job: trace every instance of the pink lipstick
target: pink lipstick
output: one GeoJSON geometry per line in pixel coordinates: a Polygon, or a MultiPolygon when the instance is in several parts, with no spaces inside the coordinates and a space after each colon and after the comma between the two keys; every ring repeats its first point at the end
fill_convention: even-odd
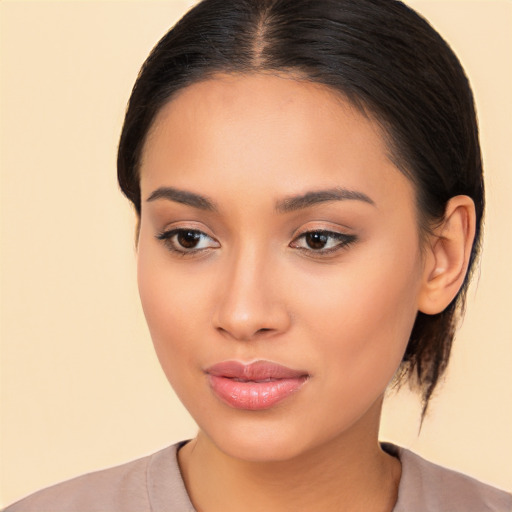
{"type": "Polygon", "coordinates": [[[249,364],[245,364],[235,361],[226,361],[214,365],[206,370],[211,388],[216,395],[224,402],[234,408],[249,410],[261,410],[270,408],[293,393],[299,390],[308,378],[307,372],[292,369],[267,361],[259,361],[249,364]]]}

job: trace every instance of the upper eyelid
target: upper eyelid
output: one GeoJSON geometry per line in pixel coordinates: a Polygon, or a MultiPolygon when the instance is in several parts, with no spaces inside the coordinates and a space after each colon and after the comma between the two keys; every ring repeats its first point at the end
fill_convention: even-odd
{"type": "Polygon", "coordinates": [[[290,243],[291,247],[318,255],[319,256],[338,251],[358,241],[358,235],[329,230],[323,229],[310,229],[300,233],[295,236],[290,243]],[[335,247],[329,248],[315,249],[304,247],[293,247],[292,244],[296,244],[298,240],[305,238],[309,233],[322,233],[339,242],[335,247]]]}
{"type": "Polygon", "coordinates": [[[173,228],[165,229],[157,234],[157,238],[170,238],[181,232],[186,231],[191,232],[198,233],[214,241],[218,242],[215,237],[200,229],[187,227],[175,227],[173,228]]]}
{"type": "Polygon", "coordinates": [[[198,232],[204,234],[209,237],[215,239],[209,228],[202,223],[194,221],[178,221],[165,224],[164,227],[159,230],[160,234],[168,233],[174,231],[191,231],[198,232]]]}
{"type": "Polygon", "coordinates": [[[160,234],[177,233],[175,232],[186,231],[190,231],[200,233],[212,238],[212,236],[208,234],[205,230],[196,228],[197,227],[190,227],[186,226],[182,227],[181,226],[177,226],[175,227],[168,227],[161,230],[160,234]]]}
{"type": "MultiPolygon", "coordinates": [[[[291,237],[292,241],[302,236],[312,233],[320,233],[329,234],[334,236],[347,237],[356,236],[351,233],[331,228],[320,227],[316,228],[313,227],[302,230],[297,230],[291,237]]],[[[159,231],[156,236],[161,237],[168,234],[183,231],[192,231],[203,234],[208,237],[216,240],[216,237],[208,233],[209,230],[202,229],[194,226],[188,225],[190,226],[176,226],[166,227],[159,231]]]]}
{"type": "Polygon", "coordinates": [[[309,228],[299,232],[297,236],[300,236],[304,234],[313,233],[322,233],[336,235],[346,235],[346,233],[332,229],[320,228],[309,228]]]}
{"type": "Polygon", "coordinates": [[[322,233],[348,237],[355,236],[352,232],[352,230],[347,227],[341,227],[336,228],[330,227],[317,227],[309,227],[301,229],[296,230],[292,237],[292,241],[299,237],[305,235],[309,233],[322,233]]]}
{"type": "Polygon", "coordinates": [[[319,233],[327,235],[333,238],[337,238],[344,239],[342,238],[352,239],[356,238],[356,235],[352,234],[335,231],[331,230],[321,229],[311,229],[299,233],[299,234],[295,235],[292,241],[294,241],[309,234],[314,233],[319,233]]]}
{"type": "Polygon", "coordinates": [[[191,256],[203,253],[217,247],[213,246],[200,248],[192,248],[188,249],[184,247],[179,247],[173,239],[175,237],[182,231],[194,232],[203,235],[220,247],[220,243],[215,238],[200,230],[183,227],[177,227],[164,230],[157,234],[156,238],[166,246],[169,251],[184,256],[191,256]]]}
{"type": "MultiPolygon", "coordinates": [[[[320,227],[311,226],[303,229],[297,230],[292,234],[290,243],[310,233],[323,233],[327,235],[331,235],[334,238],[357,238],[355,234],[351,233],[352,230],[346,227],[333,228],[324,226],[320,227]]],[[[171,234],[175,234],[181,231],[191,231],[202,234],[218,243],[220,243],[216,236],[209,233],[210,230],[203,227],[196,226],[191,224],[186,225],[168,226],[159,231],[155,236],[159,239],[169,238],[171,234]]]]}

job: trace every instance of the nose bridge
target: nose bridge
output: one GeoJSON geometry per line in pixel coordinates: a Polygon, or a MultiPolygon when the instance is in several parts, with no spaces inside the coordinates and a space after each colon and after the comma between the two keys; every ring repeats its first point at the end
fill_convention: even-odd
{"type": "Polygon", "coordinates": [[[278,283],[275,277],[275,262],[272,262],[267,252],[255,243],[242,245],[227,258],[220,280],[220,299],[216,307],[214,318],[215,327],[239,340],[249,340],[257,336],[280,332],[288,326],[288,317],[285,303],[278,289],[278,283]]]}

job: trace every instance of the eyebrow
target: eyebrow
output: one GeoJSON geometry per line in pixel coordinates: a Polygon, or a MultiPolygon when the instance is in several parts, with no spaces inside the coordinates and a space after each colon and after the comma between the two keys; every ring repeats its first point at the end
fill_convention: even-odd
{"type": "MultiPolygon", "coordinates": [[[[277,202],[274,208],[280,213],[286,213],[306,208],[326,202],[348,200],[358,200],[369,204],[375,206],[374,201],[368,196],[361,192],[338,187],[331,189],[306,192],[300,195],[287,197],[277,202]]],[[[161,199],[165,199],[206,211],[218,211],[217,207],[213,201],[206,197],[195,193],[174,188],[175,187],[160,187],[152,192],[146,201],[150,202],[161,199]]]]}
{"type": "Polygon", "coordinates": [[[164,199],[190,206],[201,210],[210,211],[217,211],[217,208],[214,202],[210,199],[204,196],[191,192],[178,189],[171,187],[160,187],[152,192],[146,201],[149,202],[160,199],[164,199]]]}
{"type": "Polygon", "coordinates": [[[343,188],[332,188],[334,189],[321,190],[308,192],[300,195],[288,197],[281,200],[276,203],[276,210],[281,213],[285,213],[307,208],[318,204],[332,201],[353,200],[361,201],[369,204],[375,206],[374,202],[370,197],[363,193],[358,191],[350,190],[343,188]]]}

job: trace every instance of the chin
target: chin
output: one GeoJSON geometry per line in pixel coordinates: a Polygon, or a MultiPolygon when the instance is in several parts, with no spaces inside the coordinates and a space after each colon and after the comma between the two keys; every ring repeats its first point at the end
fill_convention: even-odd
{"type": "Polygon", "coordinates": [[[249,462],[258,462],[262,463],[269,462],[284,462],[295,458],[302,453],[301,447],[289,440],[284,441],[278,436],[274,436],[274,439],[268,440],[265,436],[263,440],[259,438],[251,440],[234,438],[232,437],[225,443],[223,439],[216,443],[217,447],[226,455],[230,457],[249,462]]]}
{"type": "Polygon", "coordinates": [[[311,447],[308,434],[297,425],[303,426],[304,422],[296,421],[292,418],[258,412],[256,413],[246,411],[238,415],[230,415],[222,421],[210,423],[202,426],[201,431],[221,452],[230,457],[250,462],[274,462],[291,460],[302,454],[311,447]]]}

